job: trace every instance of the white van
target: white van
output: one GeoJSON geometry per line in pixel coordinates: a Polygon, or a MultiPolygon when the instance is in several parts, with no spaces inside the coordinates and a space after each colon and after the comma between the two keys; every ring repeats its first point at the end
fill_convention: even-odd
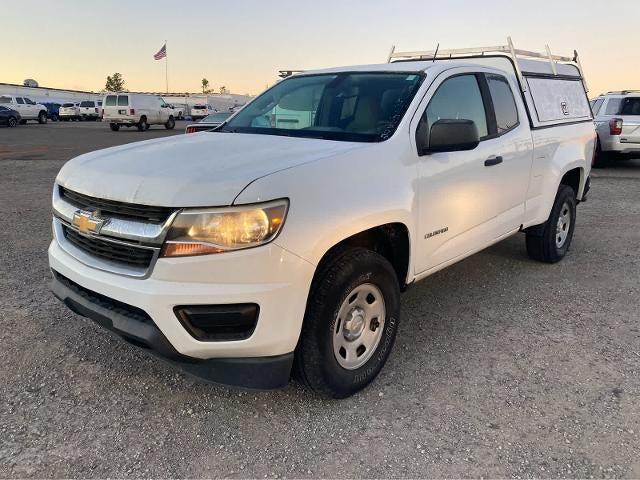
{"type": "Polygon", "coordinates": [[[148,130],[151,125],[164,125],[166,129],[173,129],[175,125],[175,120],[172,111],[160,96],[128,93],[114,93],[106,95],[103,101],[103,121],[109,123],[111,130],[118,131],[121,126],[131,127],[136,126],[139,131],[143,131],[148,130]]]}

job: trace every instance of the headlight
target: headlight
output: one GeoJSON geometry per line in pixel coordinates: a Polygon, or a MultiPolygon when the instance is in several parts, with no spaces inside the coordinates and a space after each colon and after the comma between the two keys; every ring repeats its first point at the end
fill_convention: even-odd
{"type": "Polygon", "coordinates": [[[253,247],[265,244],[273,240],[278,234],[284,223],[288,205],[288,200],[278,200],[258,205],[252,205],[202,210],[186,210],[177,215],[167,235],[162,251],[161,256],[171,257],[210,254],[253,247]]]}

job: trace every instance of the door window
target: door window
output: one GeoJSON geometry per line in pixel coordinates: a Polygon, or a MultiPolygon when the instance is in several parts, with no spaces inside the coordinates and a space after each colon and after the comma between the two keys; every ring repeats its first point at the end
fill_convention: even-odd
{"type": "Polygon", "coordinates": [[[429,132],[434,122],[443,119],[461,119],[472,120],[476,125],[481,139],[488,136],[487,118],[481,91],[476,76],[472,73],[453,77],[446,80],[440,86],[432,98],[425,112],[425,118],[429,132]]]}
{"type": "Polygon", "coordinates": [[[16,97],[16,100],[17,104],[22,104],[20,105],[24,104],[24,102],[23,98],[19,97],[16,97]]]}
{"type": "Polygon", "coordinates": [[[497,128],[497,134],[501,135],[513,129],[519,124],[517,108],[511,88],[506,78],[499,75],[491,74],[486,74],[486,79],[491,96],[495,113],[497,128]]]}

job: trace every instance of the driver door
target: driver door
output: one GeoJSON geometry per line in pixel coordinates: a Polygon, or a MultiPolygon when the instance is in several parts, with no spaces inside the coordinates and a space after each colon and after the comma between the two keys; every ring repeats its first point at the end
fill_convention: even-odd
{"type": "Polygon", "coordinates": [[[492,168],[492,159],[498,155],[496,141],[490,134],[489,107],[481,85],[482,76],[466,69],[453,69],[444,73],[430,88],[414,120],[416,130],[425,128],[427,133],[436,121],[446,119],[466,119],[475,122],[481,142],[472,150],[431,153],[418,151],[418,221],[416,267],[416,274],[428,271],[486,246],[496,237],[495,219],[498,207],[492,168]]]}

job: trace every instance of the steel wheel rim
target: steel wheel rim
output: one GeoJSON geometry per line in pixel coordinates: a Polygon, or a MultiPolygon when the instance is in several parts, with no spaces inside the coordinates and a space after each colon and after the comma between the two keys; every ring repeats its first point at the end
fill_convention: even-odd
{"type": "Polygon", "coordinates": [[[356,287],[347,295],[340,308],[332,330],[332,340],[334,355],[340,366],[348,370],[354,370],[364,365],[374,354],[381,340],[386,318],[386,310],[383,296],[381,290],[375,285],[367,283],[356,287]]]}
{"type": "Polygon", "coordinates": [[[572,219],[570,206],[566,201],[562,206],[560,210],[560,214],[557,222],[555,240],[557,248],[562,248],[566,242],[568,237],[572,219]]]}

